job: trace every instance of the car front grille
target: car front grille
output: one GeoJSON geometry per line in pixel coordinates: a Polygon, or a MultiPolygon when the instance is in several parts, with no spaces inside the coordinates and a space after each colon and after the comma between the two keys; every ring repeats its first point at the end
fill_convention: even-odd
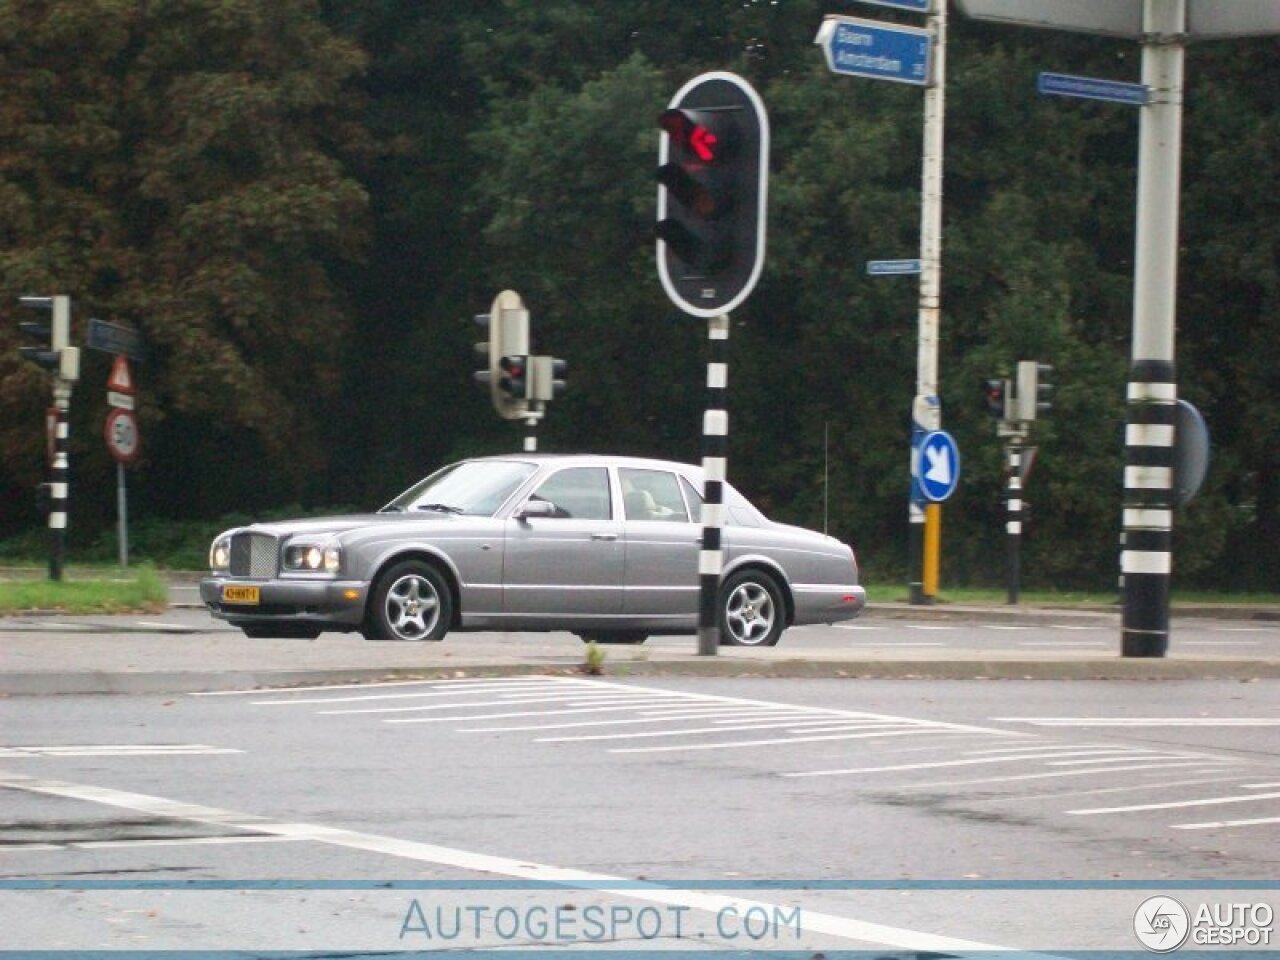
{"type": "Polygon", "coordinates": [[[277,539],[273,536],[256,533],[240,533],[232,537],[230,555],[230,572],[232,576],[260,578],[274,577],[277,573],[278,551],[277,539]]]}

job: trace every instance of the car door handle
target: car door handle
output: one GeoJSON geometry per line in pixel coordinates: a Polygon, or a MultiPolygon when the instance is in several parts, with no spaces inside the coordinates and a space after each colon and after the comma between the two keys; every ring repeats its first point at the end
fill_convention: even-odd
{"type": "Polygon", "coordinates": [[[616,541],[619,536],[615,533],[606,533],[602,532],[600,533],[595,533],[591,534],[591,539],[597,541],[616,541]]]}

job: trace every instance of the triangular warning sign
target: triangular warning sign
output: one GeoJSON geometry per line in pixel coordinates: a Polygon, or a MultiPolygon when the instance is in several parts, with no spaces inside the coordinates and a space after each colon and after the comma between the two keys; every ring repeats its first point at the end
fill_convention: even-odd
{"type": "Polygon", "coordinates": [[[134,394],[134,385],[127,359],[123,354],[115,356],[111,372],[107,384],[108,390],[128,394],[134,394]]]}

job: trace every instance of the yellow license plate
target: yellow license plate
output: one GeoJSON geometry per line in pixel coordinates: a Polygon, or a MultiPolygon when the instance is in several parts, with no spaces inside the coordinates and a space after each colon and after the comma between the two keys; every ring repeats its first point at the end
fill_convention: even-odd
{"type": "Polygon", "coordinates": [[[222,589],[222,599],[225,603],[248,604],[260,604],[260,588],[256,586],[235,586],[225,585],[222,589]]]}

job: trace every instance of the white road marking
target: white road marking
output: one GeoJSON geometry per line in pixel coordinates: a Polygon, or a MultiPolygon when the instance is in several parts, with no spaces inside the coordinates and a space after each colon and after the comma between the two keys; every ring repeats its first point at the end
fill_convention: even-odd
{"type": "Polygon", "coordinates": [[[725,743],[709,743],[647,747],[610,748],[610,753],[651,753],[688,751],[714,749],[719,750],[810,742],[861,739],[930,733],[950,733],[947,729],[921,728],[911,729],[897,729],[873,732],[790,737],[758,740],[736,741],[725,743]]]}
{"type": "Polygon", "coordinates": [[[1055,749],[1047,752],[1038,748],[1027,748],[1037,750],[1033,753],[1026,752],[997,756],[975,757],[967,759],[878,766],[784,773],[784,777],[810,777],[909,771],[914,770],[943,768],[995,763],[1017,762],[1021,761],[1075,756],[1110,755],[1116,752],[1115,748],[1075,750],[1064,752],[1055,749]]]}
{"type": "Polygon", "coordinates": [[[1241,727],[1262,726],[1280,726],[1280,718],[1140,717],[1038,717],[992,717],[992,721],[1026,723],[1038,726],[1058,727],[1196,727],[1237,726],[1241,727]]]}
{"type": "Polygon", "coordinates": [[[79,757],[162,756],[175,755],[237,754],[245,752],[238,749],[217,747],[201,744],[111,744],[107,745],[37,745],[0,747],[0,758],[14,758],[40,756],[79,757]]]}
{"type": "MultiPolygon", "coordinates": [[[[382,722],[391,724],[428,723],[443,723],[524,717],[546,717],[614,712],[635,709],[635,704],[621,704],[612,706],[583,707],[568,709],[547,709],[516,711],[508,711],[460,716],[447,715],[428,717],[406,717],[386,718],[382,722]]],[[[368,711],[320,711],[331,714],[361,712],[368,711]]]]}
{"type": "MultiPolygon", "coordinates": [[[[1224,760],[1200,760],[1189,759],[1177,761],[1145,763],[1122,767],[1092,768],[978,778],[937,781],[895,785],[894,789],[922,789],[945,788],[1046,779],[1053,779],[1076,776],[1085,776],[1090,774],[1172,769],[1230,765],[1234,761],[1224,760]]],[[[783,776],[793,776],[796,774],[783,774],[783,776]]]]}
{"type": "Polygon", "coordinates": [[[1226,828],[1244,826],[1262,825],[1280,823],[1280,817],[1261,818],[1181,824],[1170,825],[1172,829],[1191,830],[1226,828]]]}
{"type": "Polygon", "coordinates": [[[124,840],[86,841],[75,841],[65,844],[66,848],[89,849],[109,849],[119,847],[192,846],[252,844],[294,842],[295,838],[282,836],[262,835],[241,836],[231,836],[175,838],[143,838],[124,840]]]}
{"type": "Polygon", "coordinates": [[[1223,797],[1200,798],[1192,800],[1176,801],[1112,807],[1068,810],[1067,813],[1080,816],[1140,811],[1160,810],[1248,802],[1264,799],[1280,798],[1280,792],[1273,793],[1257,793],[1245,795],[1234,795],[1223,797]]]}
{"type": "MultiPolygon", "coordinates": [[[[290,823],[219,808],[181,802],[161,797],[59,781],[31,778],[0,772],[0,786],[40,794],[93,802],[152,815],[229,826],[273,836],[307,840],[410,860],[532,881],[556,883],[644,901],[681,906],[716,914],[730,905],[741,911],[756,905],[771,911],[779,905],[731,896],[663,887],[633,887],[633,882],[620,877],[467,851],[443,846],[301,822],[290,823]],[[626,883],[625,889],[607,889],[609,882],[626,883]]],[[[963,952],[1003,951],[1010,948],[805,910],[805,930],[843,939],[918,951],[963,952]]]]}
{"type": "MultiPolygon", "coordinates": [[[[588,709],[593,707],[613,710],[668,703],[670,699],[657,696],[638,696],[630,697],[609,695],[586,698],[569,698],[547,697],[493,701],[471,702],[393,707],[361,708],[316,711],[322,715],[345,715],[407,713],[424,713],[432,711],[478,709],[498,707],[512,707],[533,704],[565,704],[568,708],[564,711],[553,710],[535,711],[548,713],[567,712],[572,709],[588,709]]],[[[468,719],[454,715],[443,719],[468,719]]]]}
{"type": "MultiPolygon", "coordinates": [[[[778,728],[788,728],[799,731],[803,728],[802,724],[793,719],[779,721],[758,721],[750,724],[738,723],[730,725],[655,731],[638,731],[619,733],[545,737],[535,738],[534,742],[575,742],[668,737],[778,728]]],[[[852,727],[846,725],[845,729],[899,729],[904,725],[881,722],[858,723],[852,727]]],[[[812,724],[830,725],[833,719],[828,717],[818,721],[808,721],[812,724]]],[[[846,724],[855,724],[854,720],[846,724]]]]}

